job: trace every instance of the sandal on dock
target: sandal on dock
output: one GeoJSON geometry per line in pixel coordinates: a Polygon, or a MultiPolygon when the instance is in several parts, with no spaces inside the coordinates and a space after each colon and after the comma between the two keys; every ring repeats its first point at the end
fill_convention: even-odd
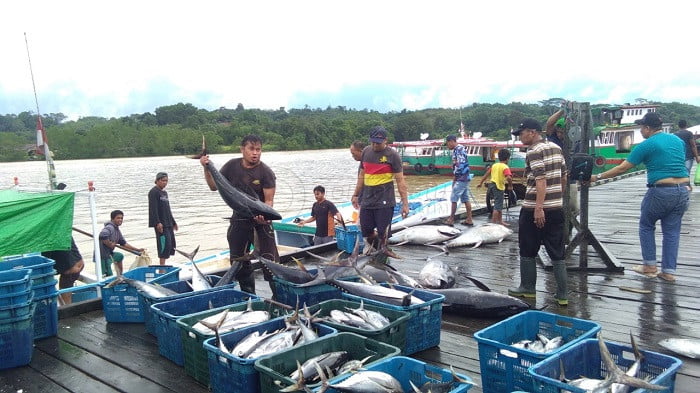
{"type": "Polygon", "coordinates": [[[463,225],[468,226],[474,226],[473,222],[467,222],[466,220],[460,223],[463,225]]]}
{"type": "Polygon", "coordinates": [[[646,270],[644,265],[637,265],[632,267],[632,271],[650,278],[654,278],[658,276],[659,274],[657,270],[656,269],[652,270],[654,271],[646,270]]]}
{"type": "Polygon", "coordinates": [[[659,276],[658,277],[664,280],[669,282],[673,282],[677,280],[676,279],[674,275],[669,273],[661,273],[657,275],[659,276]]]}

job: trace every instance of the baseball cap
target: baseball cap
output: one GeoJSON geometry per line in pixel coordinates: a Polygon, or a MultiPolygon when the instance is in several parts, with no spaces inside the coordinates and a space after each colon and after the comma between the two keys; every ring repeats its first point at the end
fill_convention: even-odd
{"type": "Polygon", "coordinates": [[[635,124],[641,125],[648,126],[652,128],[660,128],[662,125],[662,121],[659,115],[655,112],[647,112],[642,119],[635,121],[635,124]]]}
{"type": "Polygon", "coordinates": [[[156,176],[156,181],[157,181],[165,177],[168,177],[168,174],[165,172],[158,172],[156,176]]]}
{"type": "Polygon", "coordinates": [[[387,138],[388,134],[385,128],[384,128],[380,126],[376,126],[370,130],[369,138],[371,142],[376,143],[380,143],[384,142],[387,138]]]}
{"type": "Polygon", "coordinates": [[[531,118],[526,118],[521,122],[517,129],[512,131],[511,134],[517,136],[524,130],[527,129],[533,129],[537,131],[541,131],[541,127],[540,123],[536,120],[531,118]]]}
{"type": "Polygon", "coordinates": [[[449,135],[446,137],[446,141],[456,141],[456,139],[457,139],[455,135],[449,135]]]}

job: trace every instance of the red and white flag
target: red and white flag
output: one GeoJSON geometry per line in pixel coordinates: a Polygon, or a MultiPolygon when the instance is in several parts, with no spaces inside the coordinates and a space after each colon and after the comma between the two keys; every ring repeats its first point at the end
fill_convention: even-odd
{"type": "Polygon", "coordinates": [[[48,143],[45,130],[40,116],[37,116],[36,145],[36,154],[44,155],[47,143],[48,143]]]}

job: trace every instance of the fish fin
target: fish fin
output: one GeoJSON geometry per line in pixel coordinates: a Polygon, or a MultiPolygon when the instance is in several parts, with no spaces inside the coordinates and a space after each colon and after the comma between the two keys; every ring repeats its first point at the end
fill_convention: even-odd
{"type": "Polygon", "coordinates": [[[630,333],[630,340],[633,351],[635,356],[635,360],[642,362],[644,359],[644,355],[640,352],[633,335],[631,330],[630,333]]]}
{"type": "Polygon", "coordinates": [[[208,155],[206,146],[206,142],[204,134],[202,134],[202,149],[200,153],[196,155],[192,156],[189,157],[195,159],[200,159],[201,157],[206,156],[208,155]]]}
{"type": "Polygon", "coordinates": [[[305,252],[309,255],[322,261],[328,262],[332,261],[332,259],[327,257],[323,257],[316,254],[312,253],[308,251],[305,252]]]}
{"type": "Polygon", "coordinates": [[[186,253],[178,249],[175,249],[175,252],[176,251],[187,258],[189,261],[193,261],[194,258],[198,251],[200,247],[201,246],[197,246],[195,250],[190,253],[186,253]]]}
{"type": "Polygon", "coordinates": [[[119,274],[116,278],[106,285],[105,284],[105,288],[111,288],[122,283],[126,283],[126,280],[124,276],[120,275],[119,274]]]}
{"type": "Polygon", "coordinates": [[[306,384],[305,386],[303,373],[301,365],[297,359],[297,366],[298,376],[299,376],[297,380],[294,384],[287,387],[283,389],[280,389],[279,392],[293,392],[302,390],[307,391],[306,384]]]}
{"type": "Polygon", "coordinates": [[[414,393],[422,393],[418,387],[411,381],[409,380],[410,385],[412,388],[414,393]]]}
{"type": "Polygon", "coordinates": [[[194,288],[191,282],[192,281],[185,281],[185,282],[189,288],[193,290],[194,292],[194,288]]]}
{"type": "Polygon", "coordinates": [[[488,286],[477,279],[474,278],[467,275],[463,275],[464,278],[466,278],[476,285],[478,288],[483,290],[484,291],[490,292],[491,290],[488,286]]]}

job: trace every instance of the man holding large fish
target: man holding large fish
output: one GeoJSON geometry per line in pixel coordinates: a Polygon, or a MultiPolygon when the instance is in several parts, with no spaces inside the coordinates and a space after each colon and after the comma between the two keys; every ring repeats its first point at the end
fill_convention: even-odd
{"type": "MultiPolygon", "coordinates": [[[[200,162],[204,168],[205,178],[210,189],[214,191],[222,187],[233,186],[234,190],[244,193],[272,208],[274,199],[276,183],[276,177],[273,171],[261,161],[262,141],[258,135],[248,135],[243,138],[240,147],[242,157],[229,160],[217,173],[217,182],[212,173],[217,170],[210,164],[208,155],[203,154],[200,158],[200,162]],[[230,184],[225,184],[226,179],[230,184]]],[[[242,197],[235,201],[226,201],[231,206],[233,202],[241,203],[240,211],[234,209],[227,233],[231,260],[241,257],[247,252],[254,243],[255,235],[258,239],[257,248],[262,256],[279,262],[279,257],[272,227],[270,220],[259,209],[255,209],[251,216],[251,209],[241,202],[242,197]]],[[[255,286],[254,271],[250,261],[246,260],[241,260],[233,263],[240,263],[240,269],[235,277],[239,282],[241,290],[254,294],[255,286]]],[[[271,274],[263,269],[264,274],[274,294],[274,285],[271,274]]],[[[247,205],[255,207],[253,201],[247,205]]]]}
{"type": "Polygon", "coordinates": [[[352,200],[353,208],[360,208],[360,224],[362,232],[362,236],[366,238],[366,244],[370,244],[387,255],[395,257],[388,249],[386,244],[395,205],[394,180],[395,179],[402,203],[401,212],[404,219],[409,213],[407,186],[403,174],[401,158],[393,148],[387,146],[388,133],[382,126],[376,126],[370,130],[370,139],[371,145],[362,150],[361,167],[352,200]],[[360,194],[362,195],[361,201],[357,200],[360,194]]]}
{"type": "Polygon", "coordinates": [[[542,244],[551,258],[557,286],[555,297],[558,304],[562,306],[568,305],[567,292],[567,273],[564,258],[564,229],[563,197],[566,184],[567,169],[560,146],[541,137],[541,124],[534,119],[525,119],[512,134],[519,137],[523,144],[527,145],[526,162],[527,187],[519,218],[519,237],[520,271],[521,283],[519,287],[508,291],[508,295],[530,298],[535,298],[537,274],[535,258],[542,244]]]}

